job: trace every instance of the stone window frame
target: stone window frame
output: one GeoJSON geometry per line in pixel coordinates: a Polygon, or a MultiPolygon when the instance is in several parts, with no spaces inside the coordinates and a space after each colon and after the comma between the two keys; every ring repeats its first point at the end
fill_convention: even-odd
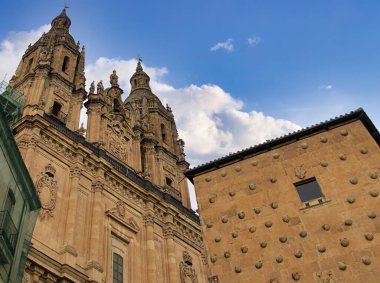
{"type": "Polygon", "coordinates": [[[305,209],[317,206],[324,204],[329,201],[327,200],[319,183],[315,176],[312,177],[298,182],[297,182],[293,184],[300,200],[303,206],[301,209],[305,209]],[[314,198],[311,198],[306,200],[302,198],[298,188],[303,185],[313,183],[314,181],[319,191],[320,195],[314,198]]]}

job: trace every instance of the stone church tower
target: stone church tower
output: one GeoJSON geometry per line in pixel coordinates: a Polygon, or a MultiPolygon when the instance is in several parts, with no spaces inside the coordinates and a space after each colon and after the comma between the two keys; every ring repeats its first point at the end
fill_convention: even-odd
{"type": "Polygon", "coordinates": [[[158,97],[152,93],[149,83],[150,79],[139,61],[135,73],[131,79],[131,92],[126,99],[122,100],[123,91],[118,84],[118,77],[115,70],[110,77],[110,87],[104,87],[103,82],[91,83],[88,95],[85,89],[85,50],[69,33],[71,22],[64,10],[53,20],[49,32],[43,34],[37,42],[28,47],[10,83],[13,88],[24,93],[24,105],[22,118],[13,125],[15,137],[27,167],[39,193],[42,207],[33,235],[23,282],[160,282],[164,283],[206,282],[208,269],[199,219],[190,208],[189,194],[184,172],[189,166],[185,159],[184,142],[178,138],[174,117],[169,106],[164,107],[158,97]],[[79,125],[80,113],[83,103],[87,110],[87,132],[79,125]]]}

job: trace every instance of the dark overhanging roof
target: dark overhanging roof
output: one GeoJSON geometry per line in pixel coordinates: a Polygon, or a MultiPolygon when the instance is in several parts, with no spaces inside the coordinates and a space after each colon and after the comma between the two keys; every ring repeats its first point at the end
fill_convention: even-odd
{"type": "Polygon", "coordinates": [[[228,164],[234,163],[262,153],[270,150],[298,140],[327,130],[353,121],[360,120],[380,147],[380,136],[379,132],[365,112],[362,108],[359,108],[354,111],[331,119],[320,123],[274,139],[265,142],[242,150],[217,159],[198,166],[188,170],[185,172],[185,176],[194,184],[194,176],[217,169],[228,164]]]}

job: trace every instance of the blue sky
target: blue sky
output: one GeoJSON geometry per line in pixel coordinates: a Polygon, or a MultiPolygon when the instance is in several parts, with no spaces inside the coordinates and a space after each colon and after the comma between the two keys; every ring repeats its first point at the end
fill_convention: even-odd
{"type": "MultiPolygon", "coordinates": [[[[180,134],[185,140],[189,159],[196,164],[277,136],[301,127],[305,127],[358,108],[363,107],[376,126],[380,127],[380,115],[378,110],[380,102],[380,1],[340,1],[336,0],[322,1],[219,0],[165,1],[98,1],[94,0],[78,1],[25,1],[3,0],[0,12],[1,17],[0,34],[0,53],[6,54],[4,42],[15,40],[25,32],[29,35],[32,30],[40,32],[62,9],[65,2],[69,7],[68,14],[72,21],[71,34],[86,47],[87,79],[107,79],[112,68],[116,68],[128,91],[128,81],[135,63],[134,59],[139,55],[143,58],[146,69],[154,82],[153,89],[164,102],[173,105],[180,134]],[[199,135],[193,135],[201,123],[199,135]],[[200,110],[195,113],[190,112],[196,108],[200,110]],[[195,140],[194,136],[201,140],[201,144],[195,140]],[[185,109],[181,103],[190,106],[185,109]]],[[[9,70],[15,67],[10,62],[9,70]]]]}

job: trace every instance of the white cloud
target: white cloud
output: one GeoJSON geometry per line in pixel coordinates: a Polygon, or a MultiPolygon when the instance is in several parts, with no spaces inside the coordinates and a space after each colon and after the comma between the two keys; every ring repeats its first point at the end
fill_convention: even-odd
{"type": "MultiPolygon", "coordinates": [[[[197,85],[193,84],[182,88],[176,88],[163,82],[163,78],[169,71],[165,68],[148,67],[144,65],[144,70],[151,78],[151,87],[153,91],[161,100],[164,105],[168,103],[172,108],[176,119],[179,135],[186,143],[186,151],[189,162],[194,166],[226,154],[245,148],[299,129],[298,125],[286,120],[273,118],[255,110],[249,111],[243,111],[243,102],[234,98],[227,92],[218,86],[211,84],[197,85]]],[[[130,89],[129,80],[135,70],[137,62],[135,59],[126,60],[103,58],[98,59],[95,63],[87,66],[86,71],[88,82],[93,80],[97,81],[101,79],[108,84],[108,79],[113,69],[117,70],[120,85],[125,90],[124,99],[130,89]]]]}
{"type": "Polygon", "coordinates": [[[257,46],[258,45],[263,41],[261,37],[257,36],[254,36],[250,37],[247,39],[248,43],[251,47],[257,46]]]}
{"type": "MultiPolygon", "coordinates": [[[[274,118],[257,111],[243,111],[243,102],[234,98],[227,92],[218,86],[211,84],[197,85],[193,84],[182,88],[176,88],[163,82],[163,78],[169,71],[164,67],[159,68],[143,65],[145,72],[150,76],[152,89],[160,98],[165,106],[167,102],[172,108],[175,115],[179,134],[181,138],[185,140],[188,158],[193,166],[210,160],[214,158],[264,141],[298,129],[299,126],[289,121],[274,118]]],[[[8,80],[13,74],[28,44],[33,43],[45,32],[49,29],[49,25],[44,25],[35,30],[24,32],[11,32],[0,44],[0,75],[8,74],[8,80]]],[[[135,71],[137,62],[135,59],[125,60],[112,58],[100,57],[92,64],[86,65],[87,86],[93,80],[97,81],[103,80],[106,87],[112,70],[117,69],[120,85],[125,91],[124,98],[128,95],[130,88],[129,79],[135,71]]],[[[228,38],[226,47],[215,47],[220,48],[232,49],[229,45],[233,40],[228,38]]],[[[219,43],[215,46],[224,46],[226,43],[219,43]]],[[[86,117],[82,114],[84,122],[86,117]]]]}
{"type": "Polygon", "coordinates": [[[334,87],[330,84],[326,84],[328,85],[323,85],[319,87],[321,89],[330,90],[334,87]]]}
{"type": "Polygon", "coordinates": [[[209,49],[212,51],[216,51],[220,49],[224,49],[228,52],[232,52],[234,49],[233,43],[233,39],[232,38],[228,38],[225,42],[221,42],[217,43],[209,49]]]}
{"type": "MultiPolygon", "coordinates": [[[[144,65],[144,69],[151,79],[151,87],[161,100],[164,105],[168,103],[173,109],[180,138],[185,139],[187,157],[188,161],[194,166],[218,157],[287,133],[299,129],[298,125],[286,120],[276,119],[254,110],[248,111],[243,111],[243,102],[234,98],[227,92],[218,86],[211,84],[197,85],[193,84],[182,88],[176,88],[163,82],[163,78],[169,71],[165,68],[151,67],[144,65]]],[[[12,76],[28,44],[37,40],[43,32],[49,30],[49,24],[34,30],[24,32],[10,33],[0,44],[0,75],[8,74],[8,79],[12,76]]],[[[129,79],[135,71],[137,61],[134,59],[126,60],[102,57],[86,67],[87,86],[93,80],[97,81],[102,80],[107,88],[109,76],[115,68],[119,77],[119,85],[125,90],[124,98],[128,95],[130,88],[129,79]]],[[[224,48],[233,51],[232,38],[225,43],[218,43],[214,49],[224,48]]],[[[86,121],[85,108],[81,119],[86,121]]],[[[196,205],[193,199],[193,208],[196,205]]]]}
{"type": "Polygon", "coordinates": [[[43,32],[47,32],[51,25],[43,25],[37,29],[28,31],[16,32],[11,32],[7,35],[5,39],[1,41],[0,46],[0,80],[2,80],[6,74],[6,79],[8,80],[12,77],[16,70],[17,66],[20,61],[22,56],[30,43],[34,43],[41,36],[43,32]]]}

